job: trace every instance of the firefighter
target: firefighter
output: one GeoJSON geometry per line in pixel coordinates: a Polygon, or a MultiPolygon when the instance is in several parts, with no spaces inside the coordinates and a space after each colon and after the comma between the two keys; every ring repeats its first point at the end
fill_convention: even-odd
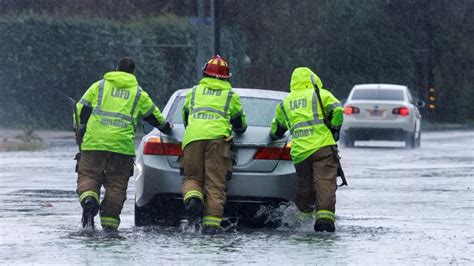
{"type": "Polygon", "coordinates": [[[140,87],[134,74],[135,70],[135,63],[130,57],[124,57],[119,60],[116,70],[105,74],[102,80],[95,82],[85,93],[76,106],[77,115],[80,122],[81,132],[77,140],[81,150],[78,170],[77,191],[83,211],[83,228],[89,224],[93,226],[93,219],[100,210],[100,221],[104,230],[114,230],[118,228],[120,223],[120,214],[124,204],[129,177],[133,175],[135,127],[138,121],[138,117],[142,117],[149,123],[163,132],[168,134],[173,126],[166,121],[159,109],[152,101],[146,92],[140,87]],[[106,193],[100,202],[100,190],[103,185],[106,193]]]}
{"type": "Polygon", "coordinates": [[[335,232],[335,226],[336,180],[339,163],[333,152],[337,152],[336,147],[337,136],[343,121],[343,109],[341,103],[328,90],[324,89],[320,78],[307,67],[299,67],[294,70],[291,77],[290,94],[276,107],[276,115],[272,122],[270,136],[274,139],[281,138],[288,129],[292,135],[291,155],[299,181],[296,204],[303,217],[314,216],[316,220],[314,226],[314,231],[322,231],[335,232]],[[311,76],[319,89],[322,105],[318,103],[318,99],[311,76]],[[328,116],[331,125],[325,125],[321,107],[328,116]]]}
{"type": "Polygon", "coordinates": [[[226,196],[226,176],[231,173],[232,165],[232,130],[237,133],[242,133],[247,129],[246,121],[239,95],[231,89],[231,85],[228,80],[231,76],[227,62],[223,57],[216,55],[207,62],[203,69],[203,77],[198,84],[189,90],[182,111],[183,122],[186,127],[182,144],[183,152],[182,163],[184,174],[182,185],[183,198],[186,218],[190,223],[195,224],[202,218],[203,222],[203,233],[215,234],[222,231],[221,224],[226,196]]]}

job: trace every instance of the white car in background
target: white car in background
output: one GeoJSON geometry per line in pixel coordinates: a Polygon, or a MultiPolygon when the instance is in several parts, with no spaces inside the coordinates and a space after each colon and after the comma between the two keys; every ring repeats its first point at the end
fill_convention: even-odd
{"type": "Polygon", "coordinates": [[[412,148],[416,148],[420,146],[421,134],[421,115],[418,108],[424,106],[424,102],[420,101],[415,102],[407,86],[387,84],[361,84],[353,87],[344,105],[344,121],[341,132],[341,138],[342,144],[348,147],[353,147],[356,140],[387,140],[406,141],[406,147],[412,148]]]}

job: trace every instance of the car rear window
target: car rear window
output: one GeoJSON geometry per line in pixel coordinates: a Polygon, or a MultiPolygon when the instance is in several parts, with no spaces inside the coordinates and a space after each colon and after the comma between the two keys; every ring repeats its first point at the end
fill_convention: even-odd
{"type": "MultiPolygon", "coordinates": [[[[241,97],[241,101],[243,106],[243,109],[246,114],[247,124],[250,126],[261,126],[270,127],[273,118],[275,114],[275,110],[280,101],[275,99],[258,98],[254,97],[241,97]]],[[[183,123],[181,115],[181,111],[185,101],[185,97],[180,95],[175,101],[168,115],[168,120],[175,124],[181,124],[183,123]]]]}
{"type": "Polygon", "coordinates": [[[403,101],[404,99],[403,91],[401,90],[385,89],[355,89],[351,99],[354,100],[376,100],[397,101],[403,101]]]}

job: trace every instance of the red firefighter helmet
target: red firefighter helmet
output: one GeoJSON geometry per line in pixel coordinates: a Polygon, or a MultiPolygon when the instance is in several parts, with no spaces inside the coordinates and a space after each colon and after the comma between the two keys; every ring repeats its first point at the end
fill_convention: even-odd
{"type": "Polygon", "coordinates": [[[228,78],[232,75],[229,71],[229,67],[227,62],[224,58],[219,55],[215,55],[207,62],[203,68],[203,72],[205,75],[221,79],[226,79],[228,78]]]}

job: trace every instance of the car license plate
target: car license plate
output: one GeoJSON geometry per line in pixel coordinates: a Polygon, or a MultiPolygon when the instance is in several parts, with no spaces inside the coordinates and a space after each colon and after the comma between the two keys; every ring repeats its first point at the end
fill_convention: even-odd
{"type": "Polygon", "coordinates": [[[382,117],[384,110],[374,109],[370,110],[368,110],[371,117],[382,117]]]}

